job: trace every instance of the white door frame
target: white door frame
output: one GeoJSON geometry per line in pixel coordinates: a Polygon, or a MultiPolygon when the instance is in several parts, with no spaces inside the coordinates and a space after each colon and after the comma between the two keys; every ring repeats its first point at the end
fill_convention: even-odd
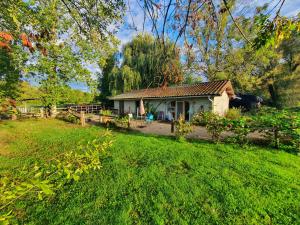
{"type": "Polygon", "coordinates": [[[187,100],[181,100],[177,101],[176,99],[175,112],[175,117],[176,121],[178,119],[177,110],[177,104],[178,102],[182,102],[183,106],[182,109],[183,107],[183,115],[185,119],[185,102],[188,102],[189,106],[189,122],[191,119],[191,112],[190,114],[191,106],[191,102],[187,100]]]}
{"type": "Polygon", "coordinates": [[[175,114],[175,119],[178,120],[178,116],[177,112],[178,102],[181,102],[182,103],[183,115],[185,118],[185,106],[184,102],[186,101],[183,100],[179,100],[181,101],[176,101],[175,114]]]}

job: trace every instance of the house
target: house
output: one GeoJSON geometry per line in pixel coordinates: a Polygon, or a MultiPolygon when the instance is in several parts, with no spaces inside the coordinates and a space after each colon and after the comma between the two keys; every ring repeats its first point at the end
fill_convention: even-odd
{"type": "Polygon", "coordinates": [[[120,114],[132,114],[136,116],[139,114],[140,101],[143,100],[146,109],[152,112],[155,111],[160,119],[165,119],[169,120],[173,119],[178,119],[180,115],[183,115],[186,120],[191,120],[194,114],[200,111],[210,111],[223,116],[229,108],[229,100],[233,97],[234,93],[233,88],[230,81],[226,80],[207,82],[190,85],[186,85],[170,87],[165,87],[136,90],[111,97],[110,99],[114,101],[114,107],[118,112],[120,114]]]}

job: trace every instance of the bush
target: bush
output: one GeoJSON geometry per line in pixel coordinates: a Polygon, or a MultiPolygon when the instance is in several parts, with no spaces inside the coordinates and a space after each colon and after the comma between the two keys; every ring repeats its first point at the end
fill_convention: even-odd
{"type": "Polygon", "coordinates": [[[225,116],[227,119],[236,120],[242,117],[241,110],[241,108],[233,108],[229,109],[226,113],[225,116]]]}
{"type": "Polygon", "coordinates": [[[123,117],[116,117],[113,122],[113,123],[116,127],[129,128],[129,116],[127,115],[123,117]]]}
{"type": "Polygon", "coordinates": [[[195,113],[192,119],[192,123],[197,126],[206,126],[208,119],[210,116],[211,112],[200,112],[196,114],[195,113]]]}
{"type": "Polygon", "coordinates": [[[175,135],[176,139],[181,141],[185,139],[186,135],[187,135],[193,131],[192,127],[190,123],[186,122],[183,116],[180,116],[178,120],[175,125],[175,135]]]}
{"type": "Polygon", "coordinates": [[[227,128],[228,124],[228,120],[225,118],[211,112],[200,112],[193,117],[193,124],[198,125],[205,125],[206,128],[208,133],[211,135],[212,139],[212,140],[217,142],[220,140],[220,136],[222,132],[224,132],[227,128]]]}
{"type": "Polygon", "coordinates": [[[248,142],[247,135],[252,131],[251,126],[251,119],[244,117],[241,118],[237,120],[228,120],[228,129],[234,133],[233,139],[232,137],[233,142],[238,143],[241,145],[247,144],[248,142]]]}
{"type": "Polygon", "coordinates": [[[294,146],[299,146],[299,142],[300,137],[299,133],[300,123],[300,118],[298,114],[294,112],[289,112],[285,110],[279,110],[271,108],[264,108],[254,117],[255,127],[253,128],[265,134],[266,138],[270,139],[275,148],[279,148],[282,143],[285,142],[294,146]]]}
{"type": "Polygon", "coordinates": [[[108,116],[112,115],[112,111],[110,110],[101,110],[100,113],[100,115],[107,116],[108,116]]]}
{"type": "Polygon", "coordinates": [[[228,123],[227,119],[216,114],[212,113],[211,114],[208,118],[206,126],[207,131],[211,136],[213,141],[215,142],[219,142],[222,131],[223,132],[227,130],[228,123]]]}
{"type": "Polygon", "coordinates": [[[56,117],[56,118],[67,122],[76,124],[80,124],[80,119],[77,117],[69,113],[59,113],[56,117]]]}

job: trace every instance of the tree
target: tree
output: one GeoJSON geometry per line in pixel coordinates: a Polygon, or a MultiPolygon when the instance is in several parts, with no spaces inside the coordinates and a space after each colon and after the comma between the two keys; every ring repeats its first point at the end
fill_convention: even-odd
{"type": "Polygon", "coordinates": [[[107,60],[102,72],[100,79],[100,90],[103,96],[113,95],[129,91],[133,89],[155,87],[159,87],[168,85],[181,83],[183,80],[183,72],[180,60],[179,48],[174,51],[172,42],[166,41],[167,45],[165,46],[158,40],[154,39],[154,37],[148,34],[139,34],[130,42],[123,46],[122,53],[122,62],[120,68],[116,53],[112,55],[107,60]]]}
{"type": "Polygon", "coordinates": [[[11,60],[15,62],[19,55],[14,53],[14,48],[20,48],[31,57],[23,63],[17,64],[13,70],[18,71],[19,79],[21,74],[38,77],[42,84],[44,92],[44,103],[50,107],[58,102],[59,93],[61,86],[73,80],[85,81],[89,84],[92,82],[91,75],[84,65],[88,63],[98,62],[102,63],[111,52],[115,51],[117,41],[113,33],[111,27],[120,21],[124,10],[124,5],[123,1],[115,0],[108,2],[104,0],[81,1],[67,0],[43,0],[27,1],[19,0],[15,1],[9,0],[0,2],[0,28],[12,36],[11,40],[4,42],[1,35],[0,47],[8,52],[12,52],[11,60]]]}
{"type": "Polygon", "coordinates": [[[164,39],[164,46],[161,40],[154,39],[152,35],[146,34],[141,34],[137,36],[130,42],[123,47],[123,61],[122,65],[125,66],[126,65],[138,72],[141,76],[140,88],[157,87],[161,86],[165,86],[169,84],[180,83],[183,79],[183,74],[181,66],[180,57],[180,52],[178,48],[173,48],[174,43],[164,39]]]}
{"type": "Polygon", "coordinates": [[[120,68],[116,67],[114,67],[109,75],[109,88],[111,92],[112,95],[114,95],[130,91],[139,88],[139,84],[141,79],[140,74],[132,69],[126,65],[125,65],[120,68]]]}

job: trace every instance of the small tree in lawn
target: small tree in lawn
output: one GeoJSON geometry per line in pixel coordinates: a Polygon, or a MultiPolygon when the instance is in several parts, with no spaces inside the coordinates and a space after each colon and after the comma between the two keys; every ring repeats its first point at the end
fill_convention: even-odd
{"type": "Polygon", "coordinates": [[[175,125],[175,135],[177,140],[181,141],[185,140],[186,135],[187,135],[192,132],[192,125],[190,123],[186,122],[183,116],[181,114],[178,120],[175,125]]]}

